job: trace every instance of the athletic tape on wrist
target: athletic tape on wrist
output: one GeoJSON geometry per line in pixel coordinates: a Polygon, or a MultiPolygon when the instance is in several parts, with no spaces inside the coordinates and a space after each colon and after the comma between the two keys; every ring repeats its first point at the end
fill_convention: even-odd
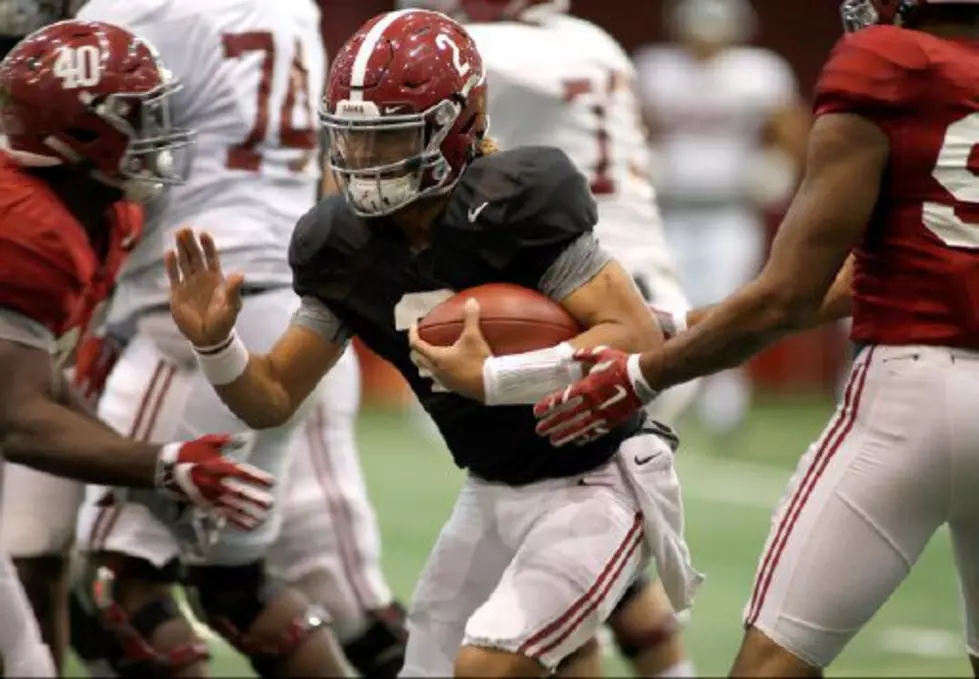
{"type": "Polygon", "coordinates": [[[582,377],[581,367],[573,359],[574,350],[567,342],[545,349],[506,356],[489,357],[483,364],[484,402],[488,405],[526,405],[533,404],[554,391],[563,389],[582,377]]]}
{"type": "Polygon", "coordinates": [[[249,353],[234,329],[228,338],[220,343],[206,347],[193,347],[202,372],[211,385],[220,386],[233,382],[243,374],[247,366],[249,358],[249,353]]]}

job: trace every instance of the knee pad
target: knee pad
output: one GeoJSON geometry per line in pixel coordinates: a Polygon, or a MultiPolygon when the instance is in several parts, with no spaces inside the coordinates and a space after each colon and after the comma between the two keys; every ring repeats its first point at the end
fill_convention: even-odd
{"type": "Polygon", "coordinates": [[[128,614],[114,598],[114,581],[121,575],[151,582],[172,583],[178,581],[179,565],[175,560],[161,570],[144,561],[127,559],[118,561],[108,560],[107,565],[98,566],[83,582],[84,588],[76,588],[70,601],[71,642],[80,658],[92,666],[103,661],[122,677],[168,677],[191,665],[209,660],[210,654],[204,641],[195,640],[165,651],[156,650],[151,641],[152,635],[161,625],[182,617],[176,602],[169,596],[153,601],[128,614]]]}
{"type": "Polygon", "coordinates": [[[251,627],[270,603],[284,588],[267,575],[264,562],[258,561],[244,566],[232,567],[198,566],[189,568],[187,582],[192,588],[193,603],[204,621],[227,640],[237,650],[249,658],[254,669],[261,676],[271,676],[281,661],[287,658],[316,630],[329,623],[329,615],[319,606],[311,606],[302,614],[293,619],[274,640],[257,640],[251,634],[251,627]]]}
{"type": "MultiPolygon", "coordinates": [[[[613,625],[613,634],[616,645],[623,656],[631,659],[650,649],[655,648],[669,641],[681,628],[679,621],[672,611],[667,617],[644,624],[641,629],[624,629],[619,625],[613,625]]],[[[627,589],[613,610],[612,617],[624,610],[629,604],[637,598],[650,583],[649,575],[643,573],[637,577],[627,589]]]]}
{"type": "Polygon", "coordinates": [[[343,646],[344,655],[362,677],[392,678],[397,676],[403,665],[407,638],[406,611],[400,603],[395,601],[385,608],[369,612],[371,624],[361,637],[343,646]]]}

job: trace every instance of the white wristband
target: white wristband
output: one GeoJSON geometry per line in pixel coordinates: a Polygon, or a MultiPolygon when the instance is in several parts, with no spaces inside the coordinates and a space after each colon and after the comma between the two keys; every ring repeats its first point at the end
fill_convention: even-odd
{"type": "Polygon", "coordinates": [[[644,403],[650,402],[657,396],[658,392],[649,385],[642,373],[640,366],[640,362],[641,354],[631,354],[627,361],[627,374],[634,391],[639,399],[644,403]]]}
{"type": "Polygon", "coordinates": [[[485,405],[526,405],[535,403],[552,392],[565,388],[582,376],[581,368],[572,358],[574,350],[567,342],[556,346],[540,350],[505,356],[490,357],[484,361],[483,368],[484,399],[485,405]]]}
{"type": "Polygon", "coordinates": [[[198,362],[202,372],[211,385],[220,386],[233,382],[243,374],[249,361],[249,353],[234,329],[227,339],[218,344],[207,347],[194,347],[198,362]]]}

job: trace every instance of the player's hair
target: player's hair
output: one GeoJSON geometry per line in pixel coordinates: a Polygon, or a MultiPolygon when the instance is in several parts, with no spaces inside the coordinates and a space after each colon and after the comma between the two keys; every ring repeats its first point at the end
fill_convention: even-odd
{"type": "Polygon", "coordinates": [[[490,137],[484,137],[480,140],[477,152],[479,156],[488,156],[501,150],[501,148],[497,141],[490,137]]]}

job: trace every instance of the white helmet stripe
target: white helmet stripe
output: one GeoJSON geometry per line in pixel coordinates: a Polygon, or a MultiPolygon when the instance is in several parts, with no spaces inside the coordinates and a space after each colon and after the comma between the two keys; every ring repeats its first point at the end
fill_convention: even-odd
{"type": "Polygon", "coordinates": [[[363,90],[368,65],[372,54],[386,31],[397,19],[409,13],[419,11],[412,9],[406,9],[388,13],[382,18],[369,30],[359,48],[352,67],[351,78],[351,90],[350,101],[363,101],[363,90]]]}

